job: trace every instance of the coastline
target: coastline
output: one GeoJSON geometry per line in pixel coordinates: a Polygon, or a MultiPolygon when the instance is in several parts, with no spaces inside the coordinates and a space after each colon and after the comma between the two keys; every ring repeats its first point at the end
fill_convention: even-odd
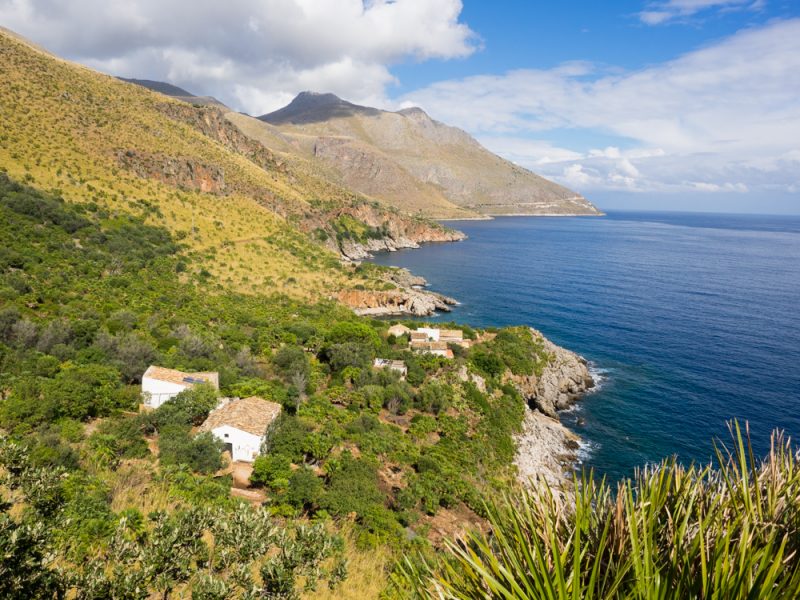
{"type": "MultiPolygon", "coordinates": [[[[560,421],[558,413],[570,409],[597,385],[598,381],[590,372],[588,362],[578,354],[555,344],[531,326],[531,332],[540,340],[551,359],[539,376],[514,377],[507,373],[507,380],[515,386],[527,404],[521,432],[515,436],[516,450],[514,461],[517,471],[517,479],[522,485],[533,486],[540,481],[545,481],[555,490],[568,490],[572,485],[572,472],[580,460],[581,438],[560,421]]],[[[346,302],[361,316],[381,317],[408,315],[417,316],[451,311],[450,306],[458,304],[457,300],[423,289],[429,282],[403,268],[395,267],[389,279],[404,291],[389,296],[384,292],[378,299],[373,292],[367,302],[364,295],[346,302]]]]}
{"type": "Polygon", "coordinates": [[[539,377],[533,376],[518,378],[514,382],[526,403],[526,410],[521,432],[514,438],[518,448],[514,460],[519,482],[523,485],[532,487],[542,480],[546,482],[555,490],[567,490],[572,486],[570,473],[578,462],[582,439],[560,422],[558,413],[570,409],[595,387],[596,381],[589,369],[588,363],[583,357],[552,342],[540,332],[532,328],[532,332],[541,340],[547,353],[552,357],[539,377]]]}
{"type": "Polygon", "coordinates": [[[549,218],[556,217],[601,217],[606,216],[606,213],[600,211],[596,213],[515,213],[487,215],[479,217],[441,218],[436,219],[437,222],[470,221],[481,221],[494,220],[498,218],[511,217],[545,217],[549,218]]]}

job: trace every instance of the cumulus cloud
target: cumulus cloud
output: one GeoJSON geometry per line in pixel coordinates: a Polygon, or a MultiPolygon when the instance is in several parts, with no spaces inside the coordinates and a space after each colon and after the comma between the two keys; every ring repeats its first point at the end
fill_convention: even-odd
{"type": "Polygon", "coordinates": [[[653,2],[649,4],[647,9],[639,13],[640,20],[647,25],[659,25],[681,19],[687,18],[711,9],[726,11],[745,10],[757,10],[763,6],[764,0],[669,0],[662,2],[653,2]]]}
{"type": "Polygon", "coordinates": [[[550,70],[521,70],[440,82],[407,95],[401,101],[420,105],[441,120],[458,125],[478,135],[487,146],[517,162],[581,190],[597,189],[741,191],[778,185],[783,190],[797,185],[800,178],[795,160],[800,146],[800,19],[793,19],[739,32],[719,42],[672,60],[636,71],[603,70],[585,63],[564,65],[550,70]],[[597,149],[559,147],[553,140],[561,138],[580,139],[582,131],[587,139],[604,136],[624,142],[597,149]]]}
{"type": "Polygon", "coordinates": [[[258,114],[278,108],[302,89],[312,89],[334,92],[360,102],[385,103],[385,87],[394,80],[388,67],[397,60],[465,57],[475,50],[475,34],[458,19],[462,8],[460,0],[229,0],[222,2],[195,2],[188,0],[71,0],[65,3],[48,0],[0,0],[0,23],[44,45],[59,54],[116,75],[167,80],[201,94],[213,94],[235,108],[258,114]]]}

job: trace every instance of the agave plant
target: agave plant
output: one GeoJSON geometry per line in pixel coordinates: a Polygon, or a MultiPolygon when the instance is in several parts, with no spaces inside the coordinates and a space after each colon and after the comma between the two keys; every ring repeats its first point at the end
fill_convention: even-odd
{"type": "Polygon", "coordinates": [[[606,481],[596,482],[590,473],[582,476],[573,495],[559,495],[546,485],[506,495],[486,506],[490,529],[488,533],[471,533],[465,540],[450,543],[445,557],[435,562],[407,558],[400,569],[400,584],[420,598],[455,599],[479,598],[592,599],[620,598],[653,599],[704,598],[723,599],[800,598],[800,474],[790,440],[777,432],[773,434],[770,454],[762,461],[755,460],[747,431],[731,423],[733,446],[716,445],[717,466],[683,466],[674,459],[637,471],[633,478],[619,482],[614,492],[606,481]]]}

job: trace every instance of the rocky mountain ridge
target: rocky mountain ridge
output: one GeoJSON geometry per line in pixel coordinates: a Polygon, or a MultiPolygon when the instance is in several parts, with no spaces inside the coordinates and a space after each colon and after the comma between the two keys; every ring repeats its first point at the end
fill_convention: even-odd
{"type": "Polygon", "coordinates": [[[601,213],[582,196],[491,153],[464,131],[432,119],[423,109],[414,107],[394,112],[357,105],[330,94],[302,92],[288,106],[258,118],[295,141],[296,147],[334,171],[351,187],[402,209],[418,210],[435,217],[464,217],[467,210],[471,217],[481,216],[521,214],[526,215],[597,215],[601,213]]]}

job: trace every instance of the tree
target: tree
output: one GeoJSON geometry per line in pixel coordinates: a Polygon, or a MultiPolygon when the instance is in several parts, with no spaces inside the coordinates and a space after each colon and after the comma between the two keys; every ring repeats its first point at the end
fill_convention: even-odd
{"type": "Polygon", "coordinates": [[[207,474],[217,471],[222,465],[221,455],[223,444],[209,432],[204,432],[192,437],[188,428],[177,425],[172,425],[162,429],[159,435],[159,457],[162,465],[187,465],[195,472],[207,474]]]}

